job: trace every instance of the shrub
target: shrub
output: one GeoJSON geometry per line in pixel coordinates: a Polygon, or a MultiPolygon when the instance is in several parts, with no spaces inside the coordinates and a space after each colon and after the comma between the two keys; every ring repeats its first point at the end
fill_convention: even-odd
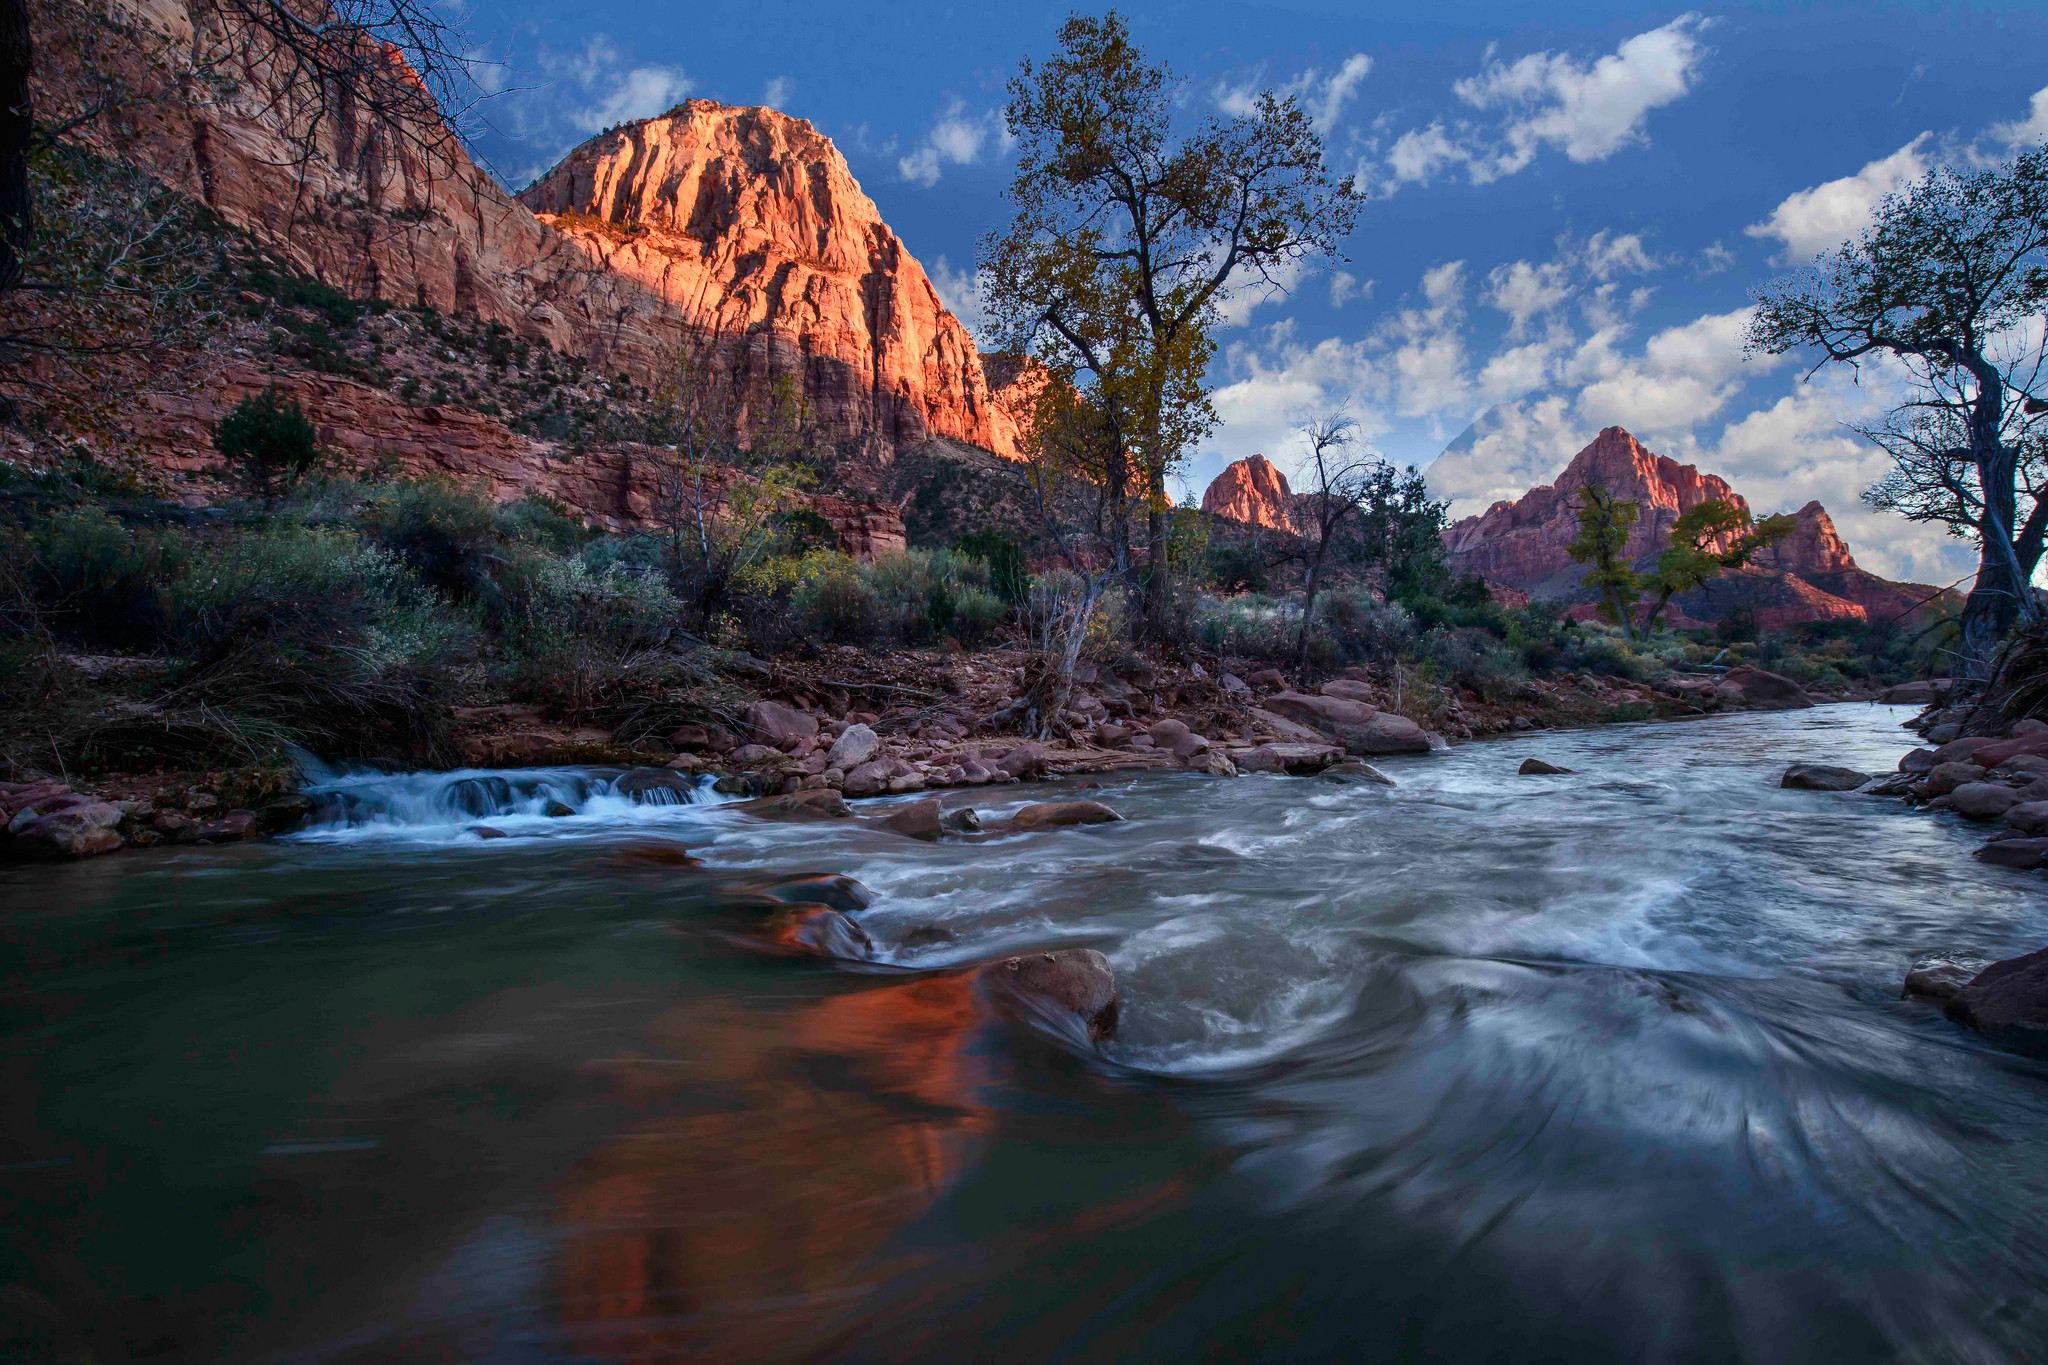
{"type": "Polygon", "coordinates": [[[232,465],[240,466],[260,490],[268,494],[276,483],[288,485],[315,467],[319,459],[314,429],[296,398],[281,398],[273,387],[242,400],[213,427],[214,448],[232,465]]]}
{"type": "Polygon", "coordinates": [[[801,563],[789,604],[793,628],[806,636],[830,643],[873,644],[882,636],[882,608],[876,594],[853,559],[834,553],[808,555],[801,563]]]}
{"type": "Polygon", "coordinates": [[[34,605],[51,616],[49,624],[61,634],[89,642],[121,646],[145,645],[160,637],[164,626],[162,592],[189,556],[189,548],[179,533],[136,532],[94,505],[59,508],[38,519],[5,550],[23,570],[24,585],[34,605]]]}
{"type": "Polygon", "coordinates": [[[956,554],[979,560],[986,566],[989,591],[1004,604],[1015,607],[1023,604],[1029,591],[1030,577],[1024,546],[1014,534],[984,528],[960,537],[954,547],[956,554]]]}
{"type": "Polygon", "coordinates": [[[499,507],[483,492],[442,478],[400,480],[375,488],[357,511],[357,520],[367,535],[405,562],[424,582],[459,599],[484,596],[494,609],[500,605],[488,559],[501,540],[499,507]]]}

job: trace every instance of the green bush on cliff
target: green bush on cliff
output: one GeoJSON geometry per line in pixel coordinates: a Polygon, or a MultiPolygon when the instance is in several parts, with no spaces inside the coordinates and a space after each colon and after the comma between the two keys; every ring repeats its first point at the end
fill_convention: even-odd
{"type": "Polygon", "coordinates": [[[273,388],[244,398],[215,424],[211,435],[216,449],[230,464],[241,468],[265,496],[293,483],[320,463],[315,430],[296,398],[285,398],[273,388]]]}

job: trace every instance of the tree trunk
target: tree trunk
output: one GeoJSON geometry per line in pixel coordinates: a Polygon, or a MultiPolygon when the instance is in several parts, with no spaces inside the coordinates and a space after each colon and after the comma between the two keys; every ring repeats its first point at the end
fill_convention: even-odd
{"type": "Polygon", "coordinates": [[[1149,563],[1147,580],[1146,613],[1148,632],[1154,640],[1165,638],[1170,586],[1170,571],[1167,559],[1163,473],[1155,470],[1148,475],[1148,499],[1147,534],[1149,563]]]}
{"type": "Polygon", "coordinates": [[[26,0],[0,0],[0,295],[18,288],[24,275],[21,256],[32,236],[33,218],[27,167],[27,150],[34,126],[29,84],[32,64],[32,48],[26,0]]]}

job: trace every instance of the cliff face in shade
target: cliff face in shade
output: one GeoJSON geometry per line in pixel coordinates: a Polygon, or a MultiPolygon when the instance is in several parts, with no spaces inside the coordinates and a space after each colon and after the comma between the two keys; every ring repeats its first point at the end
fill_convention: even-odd
{"type": "Polygon", "coordinates": [[[694,99],[657,118],[626,125],[586,142],[519,196],[522,202],[612,275],[630,281],[659,298],[712,347],[724,367],[752,387],[794,377],[835,441],[877,439],[901,447],[942,435],[1011,456],[1017,451],[1015,421],[993,393],[972,338],[940,300],[925,271],[883,221],[834,145],[808,123],[765,108],[736,108],[694,99]]]}
{"type": "MultiPolygon", "coordinates": [[[[1594,484],[1642,508],[1625,549],[1637,569],[1647,570],[1670,542],[1671,528],[1681,513],[1707,500],[1721,500],[1746,509],[1750,505],[1725,480],[1650,452],[1623,428],[1606,428],[1572,460],[1555,484],[1534,488],[1517,501],[1497,503],[1482,514],[1453,523],[1443,537],[1451,567],[1542,598],[1587,605],[1592,595],[1581,585],[1587,568],[1572,561],[1567,549],[1578,534],[1579,493],[1594,484]]],[[[1744,608],[1754,613],[1761,628],[1772,629],[1803,621],[1900,617],[1934,594],[1933,588],[1888,582],[1859,568],[1824,508],[1817,500],[1798,510],[1796,530],[1745,570],[1732,571],[1674,603],[1673,624],[1708,624],[1744,608]]]]}
{"type": "Polygon", "coordinates": [[[1203,511],[1248,525],[1296,533],[1299,524],[1295,514],[1296,498],[1289,488],[1285,475],[1261,453],[1232,462],[1208,486],[1201,501],[1203,511]]]}
{"type": "MultiPolygon", "coordinates": [[[[589,361],[596,372],[649,381],[677,351],[707,352],[749,392],[793,377],[829,438],[885,461],[894,450],[938,435],[1015,456],[1016,424],[992,392],[973,342],[856,182],[835,147],[806,123],[763,108],[733,108],[702,100],[591,140],[517,199],[503,190],[454,139],[435,129],[395,127],[342,100],[312,124],[311,157],[299,157],[273,75],[260,64],[227,60],[216,85],[182,78],[183,53],[223,50],[218,13],[191,0],[128,0],[136,27],[107,46],[133,99],[123,107],[127,125],[99,146],[201,201],[304,272],[353,296],[425,305],[495,323],[589,361]]],[[[82,19],[60,0],[33,0],[38,33],[37,110],[58,118],[98,89],[93,73],[66,68],[67,54],[88,46],[61,33],[82,19]]]]}

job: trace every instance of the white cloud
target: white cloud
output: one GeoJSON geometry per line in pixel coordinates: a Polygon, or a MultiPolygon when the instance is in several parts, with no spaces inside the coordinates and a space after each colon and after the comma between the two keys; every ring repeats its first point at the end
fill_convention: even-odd
{"type": "MultiPolygon", "coordinates": [[[[1334,128],[1346,104],[1352,100],[1371,69],[1373,60],[1366,54],[1354,53],[1326,77],[1319,68],[1310,68],[1275,89],[1276,95],[1296,97],[1325,136],[1334,128]]],[[[1262,69],[1240,84],[1218,81],[1211,94],[1218,109],[1233,117],[1244,117],[1255,111],[1257,98],[1264,89],[1262,69]]]]}
{"type": "Polygon", "coordinates": [[[1696,14],[1686,14],[1661,27],[1626,39],[1614,52],[1586,65],[1566,53],[1531,53],[1510,64],[1492,60],[1478,75],[1455,82],[1454,91],[1465,103],[1480,111],[1505,111],[1509,116],[1499,131],[1499,145],[1471,159],[1470,176],[1480,183],[1522,170],[1544,146],[1563,151],[1573,162],[1601,161],[1627,146],[1648,141],[1644,129],[1649,113],[1686,95],[1707,52],[1698,38],[1707,22],[1696,14]]]}
{"type": "Polygon", "coordinates": [[[1407,131],[1396,140],[1388,156],[1388,163],[1396,182],[1427,183],[1436,173],[1454,162],[1469,161],[1472,154],[1453,141],[1441,122],[1433,122],[1424,129],[1407,131]]]}
{"type": "Polygon", "coordinates": [[[1701,252],[1697,272],[1701,277],[1724,272],[1733,268],[1736,262],[1734,253],[1717,240],[1701,252]]]}
{"type": "Polygon", "coordinates": [[[1744,229],[1746,235],[1760,239],[1777,239],[1784,247],[1777,258],[1780,264],[1799,264],[1852,238],[1870,222],[1872,213],[1885,196],[1924,176],[1930,164],[1925,147],[1934,134],[1925,131],[1894,153],[1865,165],[1858,173],[1791,194],[1766,219],[1744,229]]]}
{"type": "Polygon", "coordinates": [[[2013,122],[1995,125],[1987,131],[1987,135],[2012,150],[2026,150],[2048,140],[2048,87],[2031,96],[2030,111],[2027,117],[2013,122]]]}
{"type": "Polygon", "coordinates": [[[1222,301],[1217,307],[1223,327],[1228,328],[1247,325],[1253,312],[1261,306],[1287,298],[1307,272],[1307,265],[1300,260],[1280,261],[1266,272],[1269,278],[1242,271],[1234,271],[1226,284],[1222,301]]]}
{"type": "Polygon", "coordinates": [[[540,84],[533,89],[509,92],[491,105],[495,117],[505,120],[507,131],[524,140],[538,158],[511,177],[514,184],[525,184],[544,173],[574,145],[608,127],[660,115],[686,98],[697,84],[680,66],[634,62],[605,34],[592,34],[578,51],[563,51],[541,48],[534,61],[540,84]]]}
{"type": "Polygon", "coordinates": [[[981,160],[985,147],[993,146],[999,153],[1008,151],[1014,140],[999,110],[990,110],[978,115],[969,115],[963,101],[954,99],[927,134],[923,145],[898,160],[899,178],[928,188],[936,184],[945,165],[971,165],[981,160]]]}
{"type": "Polygon", "coordinates": [[[776,76],[766,83],[762,98],[762,104],[778,110],[784,110],[794,92],[794,82],[789,76],[776,76]]]}
{"type": "Polygon", "coordinates": [[[1566,263],[1558,260],[1535,266],[1524,259],[1490,270],[1482,300],[1508,316],[1510,322],[1509,335],[1519,339],[1533,319],[1556,308],[1571,296],[1572,288],[1566,263]]]}
{"type": "Polygon", "coordinates": [[[1328,287],[1330,303],[1333,308],[1341,308],[1354,298],[1370,299],[1375,282],[1370,279],[1361,283],[1352,272],[1337,270],[1330,275],[1328,287]]]}
{"type": "Polygon", "coordinates": [[[987,317],[982,291],[983,277],[979,270],[970,273],[952,268],[945,256],[941,255],[935,259],[929,272],[929,277],[942,302],[979,342],[987,317]]]}
{"type": "Polygon", "coordinates": [[[1587,241],[1584,256],[1587,269],[1596,279],[1609,280],[1620,274],[1654,272],[1661,264],[1648,254],[1639,234],[1614,235],[1603,229],[1587,241]]]}

